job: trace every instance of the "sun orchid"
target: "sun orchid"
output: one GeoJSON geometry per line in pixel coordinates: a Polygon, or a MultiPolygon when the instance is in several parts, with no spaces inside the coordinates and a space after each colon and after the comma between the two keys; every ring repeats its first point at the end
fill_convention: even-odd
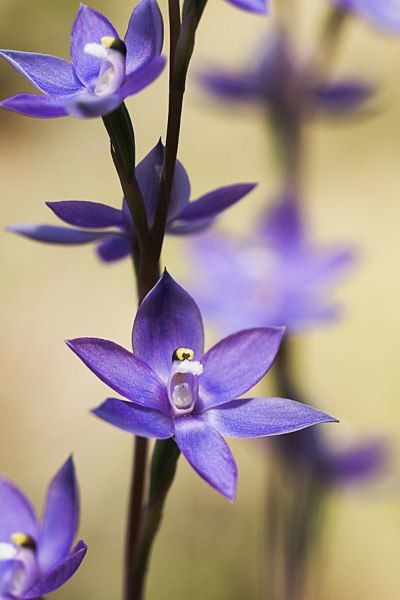
{"type": "Polygon", "coordinates": [[[78,117],[93,117],[110,113],[120,105],[126,97],[137,93],[154,81],[162,71],[166,60],[160,55],[163,42],[163,25],[161,13],[155,0],[141,0],[132,13],[124,40],[120,38],[114,27],[106,17],[99,12],[82,3],[72,28],[70,45],[71,63],[54,56],[36,53],[7,50],[0,51],[0,55],[4,58],[43,94],[22,93],[2,101],[0,105],[5,108],[30,117],[51,118],[72,115],[78,117]]]}
{"type": "Polygon", "coordinates": [[[18,487],[4,477],[0,479],[0,600],[26,600],[39,598],[58,588],[71,578],[79,567],[87,551],[86,546],[81,540],[71,549],[78,528],[79,510],[78,489],[72,457],[60,469],[50,483],[48,490],[43,517],[40,521],[28,499],[18,487]]]}
{"type": "Polygon", "coordinates": [[[237,398],[249,390],[267,373],[273,362],[284,332],[284,328],[259,328],[240,331],[224,339],[204,354],[204,336],[201,316],[195,301],[166,272],[140,305],[133,327],[131,352],[110,341],[93,338],[82,338],[69,341],[68,345],[89,368],[104,382],[129,401],[110,398],[92,412],[100,418],[130,433],[144,437],[167,439],[172,437],[190,464],[201,477],[230,500],[236,495],[237,467],[230,450],[222,436],[241,438],[283,434],[335,419],[306,405],[282,398],[237,398]]]}
{"type": "MultiPolygon", "coordinates": [[[[63,221],[76,227],[75,229],[48,225],[14,225],[8,229],[26,237],[43,242],[70,245],[98,242],[97,251],[100,258],[104,261],[115,261],[130,254],[136,241],[136,234],[131,215],[124,200],[121,210],[99,203],[83,201],[62,201],[46,203],[50,209],[63,221]]],[[[190,203],[190,182],[186,171],[181,163],[177,161],[170,202],[166,233],[175,234],[185,234],[205,229],[226,209],[244,197],[254,188],[256,184],[238,184],[218,188],[190,203]]],[[[152,227],[159,196],[162,167],[164,159],[164,147],[160,141],[141,162],[136,169],[136,175],[144,200],[150,229],[152,227]]]]}

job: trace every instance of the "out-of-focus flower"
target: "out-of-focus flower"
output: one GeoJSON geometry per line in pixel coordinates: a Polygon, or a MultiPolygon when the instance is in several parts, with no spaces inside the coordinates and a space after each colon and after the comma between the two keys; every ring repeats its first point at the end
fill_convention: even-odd
{"type": "Polygon", "coordinates": [[[304,404],[279,398],[236,399],[255,385],[271,367],[283,336],[284,328],[258,328],[238,332],[226,338],[203,355],[204,336],[201,315],[193,299],[166,272],[140,305],[134,324],[132,337],[133,353],[109,341],[91,338],[76,339],[68,342],[69,346],[89,368],[105,383],[129,400],[109,399],[92,412],[100,418],[135,435],[163,439],[173,437],[181,451],[198,474],[227,498],[233,500],[236,494],[237,474],[236,463],[222,435],[240,438],[282,434],[334,419],[304,404]]]}
{"type": "Polygon", "coordinates": [[[268,214],[257,231],[253,232],[250,239],[238,241],[220,234],[209,234],[199,237],[192,242],[196,263],[196,280],[191,282],[191,289],[203,312],[224,332],[231,332],[238,328],[254,326],[285,325],[290,333],[335,319],[338,315],[338,307],[326,296],[329,288],[337,282],[354,261],[354,252],[347,247],[321,248],[313,244],[295,197],[289,193],[285,193],[268,214]]]}
{"type": "Polygon", "coordinates": [[[61,468],[51,482],[49,487],[42,521],[40,522],[27,497],[11,482],[3,478],[0,479],[0,598],[5,600],[10,599],[26,600],[39,598],[58,588],[71,578],[79,567],[87,551],[86,545],[80,540],[71,551],[78,525],[79,513],[78,489],[73,462],[71,457],[61,468]]]}
{"type": "Polygon", "coordinates": [[[231,71],[217,67],[210,67],[202,72],[201,81],[206,90],[219,99],[230,103],[253,104],[271,110],[273,117],[292,119],[300,110],[309,117],[321,114],[332,116],[352,113],[361,107],[372,95],[373,87],[357,78],[349,78],[322,80],[313,74],[309,66],[300,64],[289,44],[288,37],[284,31],[280,29],[252,54],[250,62],[240,70],[231,71]]]}
{"type": "MultiPolygon", "coordinates": [[[[129,255],[136,240],[136,234],[131,215],[125,201],[121,210],[100,203],[81,201],[63,201],[46,203],[59,218],[78,229],[46,225],[16,225],[8,228],[12,231],[38,241],[60,244],[83,244],[95,241],[100,242],[97,248],[99,257],[105,261],[114,261],[129,255]],[[114,228],[111,230],[103,231],[107,228],[114,228]]],[[[206,194],[190,203],[190,182],[186,171],[181,163],[177,160],[170,202],[167,226],[167,232],[171,234],[185,234],[205,229],[226,209],[241,199],[254,188],[256,184],[239,184],[221,187],[206,194]]],[[[150,228],[152,227],[159,196],[162,168],[164,157],[164,147],[160,141],[136,168],[136,175],[146,208],[150,228]]]]}
{"type": "Polygon", "coordinates": [[[268,13],[270,9],[270,5],[269,0],[226,0],[231,4],[235,6],[250,12],[263,14],[268,13]]]}
{"type": "Polygon", "coordinates": [[[366,21],[372,25],[377,27],[389,33],[400,34],[400,0],[330,0],[344,10],[350,12],[366,21]]]}
{"type": "Polygon", "coordinates": [[[18,94],[1,102],[4,108],[32,117],[51,118],[69,115],[80,117],[93,117],[110,113],[120,105],[126,97],[135,94],[151,83],[160,75],[166,60],[160,55],[163,42],[163,25],[161,13],[155,0],[141,0],[132,13],[124,41],[120,39],[114,27],[104,15],[82,3],[72,28],[70,46],[71,64],[58,57],[38,53],[3,50],[0,54],[30,82],[44,94],[18,94]]]}

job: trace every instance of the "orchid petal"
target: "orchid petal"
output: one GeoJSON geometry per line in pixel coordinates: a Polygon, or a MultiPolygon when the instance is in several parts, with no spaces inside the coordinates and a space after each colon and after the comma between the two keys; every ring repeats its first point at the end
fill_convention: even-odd
{"type": "Polygon", "coordinates": [[[174,433],[173,423],[171,417],[159,411],[142,407],[131,402],[110,398],[92,411],[93,414],[107,422],[123,430],[138,436],[151,438],[166,439],[172,437],[174,433]]]}
{"type": "Polygon", "coordinates": [[[345,484],[362,482],[370,480],[383,473],[387,465],[388,459],[388,446],[381,440],[376,439],[355,445],[349,449],[331,454],[330,461],[330,473],[336,483],[345,484]]]}
{"type": "Polygon", "coordinates": [[[132,247],[130,241],[126,236],[122,235],[112,235],[101,242],[97,248],[97,253],[100,259],[105,262],[113,262],[121,259],[126,257],[130,255],[132,251],[132,247]]]}
{"type": "Polygon", "coordinates": [[[43,573],[51,569],[62,559],[66,557],[72,545],[78,527],[79,511],[79,505],[78,488],[73,461],[70,457],[55,476],[49,485],[38,546],[38,562],[43,573]]]}
{"type": "Polygon", "coordinates": [[[265,14],[269,12],[269,4],[268,0],[228,0],[229,3],[235,6],[250,12],[265,14]]]}
{"type": "Polygon", "coordinates": [[[44,225],[27,225],[21,224],[8,227],[9,231],[23,236],[33,240],[49,243],[62,244],[85,244],[109,235],[107,232],[91,232],[71,229],[63,227],[44,225]]]}
{"type": "Polygon", "coordinates": [[[204,371],[199,380],[199,401],[196,407],[198,413],[233,400],[253,387],[269,370],[274,360],[280,345],[285,329],[281,327],[272,327],[270,328],[258,328],[241,331],[231,335],[224,339],[208,351],[201,360],[204,367],[204,371]]]}
{"type": "Polygon", "coordinates": [[[166,382],[171,368],[172,355],[175,349],[182,347],[191,348],[198,360],[201,356],[203,351],[204,335],[202,321],[199,309],[190,295],[174,281],[166,270],[156,285],[148,294],[140,305],[133,327],[132,341],[135,354],[140,357],[166,382]]]}
{"type": "Polygon", "coordinates": [[[134,355],[115,343],[106,340],[94,338],[80,338],[67,341],[69,347],[97,377],[114,390],[139,405],[169,413],[169,403],[165,386],[144,360],[134,355]]]}
{"type": "Polygon", "coordinates": [[[126,73],[129,74],[140,69],[152,61],[156,56],[161,54],[163,42],[163,22],[161,13],[156,0],[142,0],[134,9],[132,13],[124,40],[127,48],[126,65],[126,73]]]}
{"type": "Polygon", "coordinates": [[[0,106],[8,110],[31,117],[42,118],[56,118],[63,117],[68,115],[67,106],[77,95],[61,95],[59,96],[22,93],[6,99],[0,102],[0,106]]]}
{"type": "Polygon", "coordinates": [[[176,443],[188,461],[197,473],[208,483],[231,501],[235,499],[237,482],[237,469],[235,461],[228,446],[222,437],[200,417],[178,417],[174,422],[176,443]]]}
{"type": "Polygon", "coordinates": [[[258,101],[264,97],[265,100],[265,92],[263,82],[259,77],[255,77],[254,74],[248,72],[242,73],[232,73],[223,69],[212,67],[200,74],[200,82],[206,90],[218,98],[230,102],[237,102],[258,101]]]}
{"type": "Polygon", "coordinates": [[[5,478],[0,478],[0,541],[9,542],[10,535],[16,532],[24,532],[36,540],[38,535],[38,524],[35,512],[29,501],[19,488],[5,478]]]}
{"type": "Polygon", "coordinates": [[[98,96],[86,91],[71,98],[66,105],[66,109],[70,115],[80,118],[94,118],[100,116],[105,116],[114,110],[122,103],[123,99],[119,92],[98,96]]]}
{"type": "Polygon", "coordinates": [[[139,70],[133,72],[126,76],[124,81],[118,91],[118,94],[121,99],[121,102],[126,98],[139,92],[144,88],[148,86],[159,77],[165,67],[166,61],[165,57],[161,56],[156,56],[153,60],[144,66],[139,70]]]}
{"type": "Polygon", "coordinates": [[[265,237],[266,242],[277,252],[285,256],[298,253],[304,244],[305,235],[304,224],[302,220],[298,202],[294,194],[289,190],[285,190],[279,199],[271,209],[262,225],[262,233],[265,237]]]}
{"type": "Polygon", "coordinates": [[[84,201],[60,201],[58,202],[46,202],[47,206],[63,221],[71,225],[86,228],[101,228],[122,225],[123,221],[122,211],[113,207],[99,203],[84,201]]]}
{"type": "Polygon", "coordinates": [[[360,81],[352,80],[334,82],[326,82],[319,85],[312,90],[313,101],[314,107],[333,115],[351,113],[358,109],[371,98],[374,92],[374,88],[370,84],[360,81]]]}

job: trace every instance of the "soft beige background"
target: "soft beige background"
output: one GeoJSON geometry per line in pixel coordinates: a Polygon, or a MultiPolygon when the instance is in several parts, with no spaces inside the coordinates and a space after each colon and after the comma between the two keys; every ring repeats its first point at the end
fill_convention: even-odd
{"type": "MultiPolygon", "coordinates": [[[[82,490],[82,535],[91,549],[78,575],[54,598],[110,600],[119,597],[122,543],[131,449],[130,437],[90,417],[87,412],[110,393],[63,345],[64,338],[89,335],[104,337],[128,346],[135,304],[134,286],[129,261],[108,268],[100,265],[89,248],[50,248],[12,236],[3,230],[11,222],[54,222],[43,201],[72,198],[91,199],[120,205],[120,189],[109,158],[107,139],[100,120],[88,122],[69,119],[43,121],[30,119],[1,111],[0,161],[1,331],[0,471],[18,481],[40,507],[46,482],[73,450],[82,490]]],[[[312,393],[321,408],[338,416],[342,423],[332,432],[335,439],[380,432],[395,442],[400,423],[400,294],[399,271],[400,243],[400,40],[385,39],[362,24],[351,24],[340,57],[338,70],[369,76],[382,91],[379,97],[380,113],[368,120],[312,126],[309,132],[307,208],[320,239],[354,241],[360,248],[361,264],[339,292],[348,309],[343,323],[308,334],[299,341],[299,377],[304,388],[312,393]]],[[[245,441],[233,444],[240,468],[239,500],[232,506],[206,486],[181,460],[177,480],[168,502],[164,525],[153,555],[148,597],[152,599],[231,600],[262,597],[264,460],[261,446],[245,441]]],[[[400,584],[400,529],[398,455],[395,447],[394,473],[389,481],[348,494],[337,493],[331,504],[324,584],[318,600],[398,599],[400,584]]],[[[251,111],[240,113],[213,106],[191,81],[187,95],[180,153],[190,173],[195,194],[232,181],[259,180],[259,191],[230,212],[220,225],[241,230],[250,227],[257,208],[277,190],[278,176],[259,115],[251,111]]],[[[79,2],[63,0],[1,0],[0,46],[68,55],[69,29],[79,2]]],[[[243,59],[267,24],[263,18],[250,16],[219,0],[211,0],[200,29],[193,70],[211,57],[234,65],[243,59]]],[[[156,84],[128,102],[135,123],[139,157],[144,155],[164,131],[167,80],[165,74],[156,84]]],[[[306,53],[325,2],[307,0],[300,23],[306,53]]],[[[98,0],[96,4],[123,32],[133,3],[98,0]]],[[[192,266],[185,265],[185,242],[168,241],[164,261],[177,277],[192,266]]],[[[1,98],[29,88],[27,84],[4,63],[0,65],[1,98]]]]}

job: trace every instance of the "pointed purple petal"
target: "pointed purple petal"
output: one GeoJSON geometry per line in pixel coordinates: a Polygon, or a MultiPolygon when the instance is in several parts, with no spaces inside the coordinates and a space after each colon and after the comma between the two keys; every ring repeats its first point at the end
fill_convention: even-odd
{"type": "Polygon", "coordinates": [[[34,94],[18,94],[0,102],[0,106],[4,108],[30,117],[41,118],[57,118],[67,116],[68,112],[66,107],[77,95],[67,95],[53,96],[34,94]]]}
{"type": "Polygon", "coordinates": [[[153,81],[159,77],[165,67],[166,61],[165,57],[161,56],[156,56],[151,62],[147,64],[139,70],[135,71],[128,75],[126,77],[118,92],[121,102],[126,98],[139,92],[146,87],[150,85],[153,81]]]}
{"type": "Polygon", "coordinates": [[[104,240],[97,248],[97,253],[100,259],[106,262],[113,262],[124,258],[130,255],[132,251],[132,247],[130,241],[126,236],[120,235],[112,235],[104,240]]]}
{"type": "Polygon", "coordinates": [[[176,219],[179,221],[201,220],[207,218],[214,218],[229,207],[239,201],[256,187],[256,184],[239,184],[222,187],[212,191],[204,195],[197,200],[188,204],[183,211],[176,215],[176,219]]]}
{"type": "Polygon", "coordinates": [[[145,65],[151,62],[156,56],[161,54],[163,42],[163,22],[161,13],[156,0],[142,0],[133,10],[125,37],[125,42],[127,50],[126,63],[126,72],[129,74],[140,69],[145,65]]]}
{"type": "Polygon", "coordinates": [[[35,53],[5,50],[1,50],[0,55],[4,58],[30,82],[40,90],[51,95],[72,94],[78,91],[82,87],[80,82],[75,75],[71,65],[61,58],[49,55],[35,53]]]}
{"type": "Polygon", "coordinates": [[[165,385],[144,361],[113,342],[95,338],[80,338],[67,341],[67,344],[92,372],[111,388],[132,401],[145,407],[163,411],[169,413],[169,404],[165,385]]]}
{"type": "Polygon", "coordinates": [[[66,228],[62,227],[46,225],[26,225],[22,224],[8,227],[9,231],[23,236],[33,240],[49,243],[62,244],[85,244],[109,235],[107,232],[91,232],[66,228]]]}
{"type": "Polygon", "coordinates": [[[228,0],[229,3],[247,11],[257,13],[264,14],[268,13],[270,8],[268,0],[228,0]]]}
{"type": "Polygon", "coordinates": [[[235,499],[237,483],[237,469],[235,461],[228,446],[221,436],[200,417],[178,417],[174,422],[176,443],[188,461],[197,473],[208,483],[231,501],[235,499]]]}
{"type": "Polygon", "coordinates": [[[138,436],[151,438],[166,439],[174,436],[174,429],[171,417],[159,411],[145,408],[126,401],[111,398],[107,400],[98,407],[92,411],[96,416],[113,425],[123,430],[138,436]]]}
{"type": "Polygon", "coordinates": [[[132,338],[133,348],[136,355],[141,357],[162,379],[167,380],[171,367],[172,355],[175,349],[182,347],[192,348],[198,361],[203,353],[204,336],[202,320],[199,309],[190,295],[172,279],[166,270],[157,284],[148,294],[139,307],[133,328],[132,338]]]}
{"type": "Polygon", "coordinates": [[[46,572],[52,568],[62,559],[66,557],[71,548],[78,527],[79,511],[79,494],[74,465],[71,456],[54,477],[50,484],[47,495],[38,547],[38,560],[42,572],[46,572]]]}
{"type": "Polygon", "coordinates": [[[21,600],[34,600],[59,588],[72,577],[79,567],[87,552],[87,546],[80,540],[68,557],[58,563],[51,571],[46,573],[33,587],[24,594],[18,597],[21,600]]]}
{"type": "Polygon", "coordinates": [[[97,96],[89,92],[86,92],[76,95],[70,99],[66,105],[66,109],[70,115],[79,118],[93,118],[106,115],[115,109],[123,102],[123,97],[117,92],[109,95],[97,96]]]}
{"type": "Polygon", "coordinates": [[[239,438],[267,436],[293,432],[322,422],[333,422],[337,420],[307,405],[290,400],[279,398],[257,398],[253,399],[236,400],[207,411],[202,414],[209,424],[217,430],[221,435],[239,438]]]}
{"type": "Polygon", "coordinates": [[[10,481],[4,478],[0,478],[0,541],[9,542],[10,534],[21,531],[25,532],[36,540],[38,535],[38,526],[36,514],[28,499],[17,486],[10,481]]]}
{"type": "Polygon", "coordinates": [[[106,17],[99,12],[81,3],[81,5],[71,31],[70,50],[73,67],[76,74],[84,85],[92,90],[93,82],[98,76],[100,68],[100,60],[84,52],[85,45],[88,43],[96,43],[100,44],[101,38],[105,36],[113,37],[118,39],[119,37],[115,29],[106,17]]]}
{"type": "Polygon", "coordinates": [[[200,412],[233,400],[253,387],[269,370],[275,358],[285,331],[284,327],[249,329],[233,334],[224,339],[208,351],[201,360],[204,367],[204,372],[199,379],[199,401],[195,412],[200,412]]]}
{"type": "Polygon", "coordinates": [[[120,226],[123,222],[123,218],[122,211],[100,203],[84,201],[60,201],[56,202],[46,202],[47,206],[63,221],[71,225],[86,228],[99,228],[115,226],[120,226]]]}

